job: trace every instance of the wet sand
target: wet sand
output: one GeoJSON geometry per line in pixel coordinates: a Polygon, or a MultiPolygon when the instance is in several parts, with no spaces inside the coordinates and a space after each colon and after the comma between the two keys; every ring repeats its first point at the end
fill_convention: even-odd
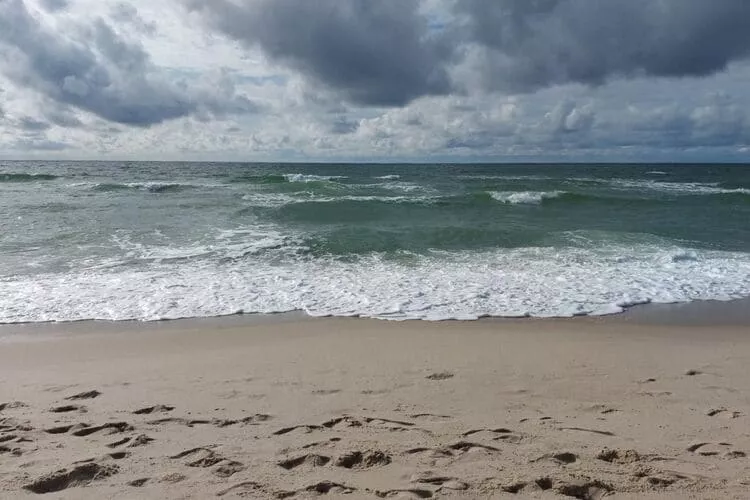
{"type": "Polygon", "coordinates": [[[59,325],[24,325],[0,328],[0,498],[425,498],[747,498],[750,485],[750,328],[742,321],[697,321],[685,326],[636,314],[605,318],[578,318],[570,320],[495,320],[439,323],[307,318],[296,316],[179,321],[153,324],[91,322],[59,325]]]}

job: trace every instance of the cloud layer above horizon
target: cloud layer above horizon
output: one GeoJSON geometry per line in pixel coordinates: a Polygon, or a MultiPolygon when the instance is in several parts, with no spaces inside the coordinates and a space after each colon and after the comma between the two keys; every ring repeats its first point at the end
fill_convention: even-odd
{"type": "Polygon", "coordinates": [[[123,0],[0,0],[0,157],[198,159],[265,161],[302,160],[469,160],[486,161],[541,160],[740,160],[750,153],[750,2],[739,0],[609,0],[271,0],[123,0]]]}

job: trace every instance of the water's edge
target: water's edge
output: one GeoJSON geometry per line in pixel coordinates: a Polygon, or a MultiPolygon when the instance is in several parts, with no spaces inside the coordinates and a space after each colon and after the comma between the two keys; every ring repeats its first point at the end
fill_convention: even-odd
{"type": "MultiPolygon", "coordinates": [[[[483,317],[469,322],[496,324],[502,326],[517,324],[540,323],[566,324],[570,323],[603,324],[620,324],[646,328],[651,327],[746,327],[750,335],[750,297],[728,301],[701,300],[692,302],[669,304],[646,304],[633,306],[620,313],[603,316],[551,317],[546,318],[524,317],[483,317]]],[[[145,333],[162,330],[210,330],[287,323],[299,323],[302,329],[306,323],[324,320],[350,320],[354,321],[392,323],[391,321],[360,317],[315,317],[300,311],[264,314],[239,314],[223,316],[185,318],[153,321],[127,320],[118,321],[100,320],[86,320],[67,322],[37,322],[0,324],[0,339],[7,339],[23,335],[34,336],[42,334],[97,333],[141,332],[145,333]]],[[[452,322],[465,322],[468,320],[446,320],[438,322],[416,319],[397,322],[428,324],[452,322]]]]}

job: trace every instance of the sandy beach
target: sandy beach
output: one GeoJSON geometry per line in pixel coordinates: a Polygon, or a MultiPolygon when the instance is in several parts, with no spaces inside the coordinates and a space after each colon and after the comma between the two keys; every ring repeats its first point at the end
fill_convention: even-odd
{"type": "Polygon", "coordinates": [[[291,316],[254,322],[237,318],[157,323],[89,323],[4,327],[0,332],[0,497],[88,499],[235,498],[745,498],[750,497],[750,329],[744,325],[682,326],[616,319],[530,320],[427,323],[345,319],[310,319],[291,316]]]}

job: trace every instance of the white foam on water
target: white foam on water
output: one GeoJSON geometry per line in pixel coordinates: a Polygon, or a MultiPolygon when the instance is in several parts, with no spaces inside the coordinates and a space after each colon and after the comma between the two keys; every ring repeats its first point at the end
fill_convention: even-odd
{"type": "Polygon", "coordinates": [[[377,187],[389,190],[404,192],[409,193],[420,191],[425,192],[436,192],[433,188],[414,183],[399,181],[392,181],[378,184],[362,185],[364,187],[377,187]]]}
{"type": "Polygon", "coordinates": [[[646,180],[612,179],[608,183],[616,188],[632,189],[658,191],[678,195],[706,195],[729,194],[746,194],[750,195],[750,189],[740,188],[724,188],[718,187],[718,183],[673,182],[666,182],[646,180]]]}
{"type": "Polygon", "coordinates": [[[143,181],[141,182],[129,182],[125,183],[109,182],[79,182],[66,184],[67,187],[74,188],[80,188],[88,190],[95,190],[104,187],[113,187],[120,186],[122,190],[127,188],[150,192],[158,192],[172,188],[223,188],[227,186],[221,184],[206,182],[207,183],[185,182],[149,181],[143,181]]]}
{"type": "MultiPolygon", "coordinates": [[[[129,233],[115,234],[109,240],[120,249],[122,258],[118,262],[127,262],[131,264],[146,261],[164,262],[174,260],[197,259],[209,257],[216,259],[235,259],[261,253],[267,250],[285,248],[289,253],[294,253],[304,249],[301,245],[299,237],[292,236],[285,234],[273,225],[257,224],[230,230],[217,230],[213,235],[207,235],[200,240],[177,247],[168,245],[146,244],[134,240],[129,233]]],[[[107,266],[111,267],[110,261],[107,266]]]]}
{"type": "Polygon", "coordinates": [[[288,174],[283,174],[283,176],[288,182],[307,183],[311,182],[332,181],[339,180],[348,178],[345,176],[327,176],[315,175],[296,173],[290,173],[288,174]]]}
{"type": "Polygon", "coordinates": [[[489,194],[492,198],[497,201],[508,204],[539,204],[545,199],[556,198],[566,193],[561,191],[541,192],[528,191],[516,192],[509,191],[507,192],[489,192],[489,194]]]}
{"type": "MultiPolygon", "coordinates": [[[[596,315],[617,313],[630,305],[651,302],[680,302],[705,299],[726,300],[750,296],[750,254],[699,250],[647,245],[627,245],[592,248],[532,248],[485,251],[435,252],[428,255],[414,255],[407,263],[372,254],[354,260],[316,257],[295,250],[293,241],[267,234],[258,253],[235,247],[233,259],[187,259],[165,262],[157,259],[138,267],[91,268],[70,273],[0,278],[0,323],[95,319],[112,320],[153,320],[226,315],[237,313],[266,313],[302,310],[313,316],[360,316],[394,320],[421,319],[426,320],[471,319],[487,316],[566,317],[585,314],[596,315]]],[[[225,235],[230,247],[248,240],[241,233],[225,235]]],[[[144,249],[142,255],[154,257],[152,250],[144,249]]]]}
{"type": "Polygon", "coordinates": [[[249,202],[248,205],[254,207],[262,207],[275,208],[290,204],[310,201],[314,199],[314,194],[306,192],[290,194],[284,193],[275,193],[253,192],[242,196],[242,200],[249,202]]]}
{"type": "Polygon", "coordinates": [[[388,203],[421,203],[430,204],[441,198],[438,196],[417,196],[413,195],[409,196],[404,195],[388,196],[366,195],[349,195],[335,196],[319,195],[309,192],[291,194],[279,193],[255,193],[243,195],[242,199],[249,202],[249,206],[258,207],[268,207],[275,208],[287,205],[302,203],[331,203],[345,201],[358,201],[362,202],[371,201],[378,201],[388,203]]]}
{"type": "Polygon", "coordinates": [[[401,176],[400,175],[392,174],[390,175],[386,175],[375,177],[376,179],[387,180],[397,180],[401,178],[401,176]]]}

